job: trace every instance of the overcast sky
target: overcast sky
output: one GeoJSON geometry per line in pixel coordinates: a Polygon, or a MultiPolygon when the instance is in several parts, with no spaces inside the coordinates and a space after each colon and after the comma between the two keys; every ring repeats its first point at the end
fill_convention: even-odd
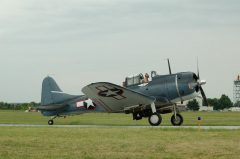
{"type": "Polygon", "coordinates": [[[198,55],[200,68],[201,78],[206,79],[207,83],[204,87],[207,96],[213,98],[225,94],[232,98],[233,81],[240,72],[240,0],[115,0],[20,0],[0,0],[0,75],[0,101],[11,102],[21,102],[40,101],[41,83],[44,77],[48,75],[54,77],[64,91],[73,94],[82,94],[81,89],[86,85],[92,82],[105,81],[121,84],[125,77],[132,74],[143,73],[155,70],[160,74],[168,73],[166,58],[171,58],[172,72],[187,71],[196,72],[196,59],[198,55]]]}

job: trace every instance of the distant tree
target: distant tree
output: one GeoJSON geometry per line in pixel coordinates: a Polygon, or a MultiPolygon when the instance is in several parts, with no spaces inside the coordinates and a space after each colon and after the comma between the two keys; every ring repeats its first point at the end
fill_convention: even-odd
{"type": "Polygon", "coordinates": [[[13,104],[8,103],[0,102],[0,109],[5,109],[20,110],[27,110],[29,107],[34,108],[40,105],[40,103],[31,102],[29,103],[13,104]]]}
{"type": "Polygon", "coordinates": [[[29,103],[23,103],[19,105],[20,109],[23,110],[28,110],[29,106],[29,103]]]}
{"type": "Polygon", "coordinates": [[[209,98],[207,99],[209,104],[209,106],[213,106],[213,109],[216,110],[222,110],[226,108],[229,108],[233,106],[233,104],[229,97],[227,95],[223,94],[220,99],[214,98],[213,99],[209,98]]]}
{"type": "Polygon", "coordinates": [[[237,101],[234,105],[234,107],[240,107],[240,101],[237,101]]]}
{"type": "Polygon", "coordinates": [[[2,102],[0,102],[0,109],[4,109],[4,103],[2,102]]]}
{"type": "MultiPolygon", "coordinates": [[[[215,98],[211,99],[213,98],[209,98],[207,99],[209,106],[212,106],[214,110],[219,110],[219,99],[215,98]]],[[[207,104],[206,103],[206,105],[207,105],[207,104]]]]}
{"type": "Polygon", "coordinates": [[[40,104],[41,103],[31,102],[30,101],[29,106],[33,108],[39,106],[40,104]]]}
{"type": "Polygon", "coordinates": [[[232,101],[230,99],[227,95],[223,94],[219,100],[219,109],[223,110],[223,109],[232,107],[233,105],[232,101]]]}
{"type": "Polygon", "coordinates": [[[188,109],[195,111],[198,111],[200,107],[198,101],[196,99],[192,99],[194,100],[189,101],[187,105],[188,109]]]}
{"type": "Polygon", "coordinates": [[[5,102],[0,102],[0,109],[11,109],[12,105],[13,104],[3,103],[5,102]]]}

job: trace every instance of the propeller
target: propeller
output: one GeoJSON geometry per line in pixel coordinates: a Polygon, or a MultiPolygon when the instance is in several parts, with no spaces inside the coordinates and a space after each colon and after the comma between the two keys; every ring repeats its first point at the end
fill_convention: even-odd
{"type": "Polygon", "coordinates": [[[205,103],[208,105],[206,106],[209,106],[206,95],[202,87],[202,85],[206,84],[206,81],[204,80],[200,80],[200,73],[199,69],[198,58],[197,59],[197,74],[198,75],[194,76],[195,81],[196,79],[197,84],[195,88],[197,93],[198,92],[200,91],[201,94],[205,103]]]}
{"type": "Polygon", "coordinates": [[[170,76],[172,74],[170,62],[168,57],[167,61],[168,61],[169,72],[170,76]]]}

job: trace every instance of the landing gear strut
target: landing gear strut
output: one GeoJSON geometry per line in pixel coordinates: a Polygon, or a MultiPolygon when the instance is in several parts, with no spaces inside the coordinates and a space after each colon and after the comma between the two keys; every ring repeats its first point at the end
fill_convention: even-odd
{"type": "Polygon", "coordinates": [[[183,119],[182,115],[181,115],[178,113],[177,112],[176,105],[173,105],[174,114],[172,115],[171,120],[172,125],[177,126],[178,126],[182,125],[183,121],[183,119]]]}

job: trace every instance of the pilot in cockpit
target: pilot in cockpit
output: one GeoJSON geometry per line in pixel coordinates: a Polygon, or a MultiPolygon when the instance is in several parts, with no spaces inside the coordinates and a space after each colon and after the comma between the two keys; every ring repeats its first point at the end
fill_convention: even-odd
{"type": "Polygon", "coordinates": [[[149,81],[149,77],[148,73],[145,73],[144,79],[144,83],[148,83],[149,81]]]}

